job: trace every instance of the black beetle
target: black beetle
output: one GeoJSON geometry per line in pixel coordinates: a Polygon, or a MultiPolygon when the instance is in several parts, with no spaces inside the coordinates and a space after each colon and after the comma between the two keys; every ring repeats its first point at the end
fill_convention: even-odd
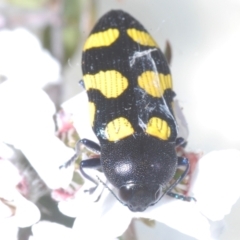
{"type": "MultiPolygon", "coordinates": [[[[88,179],[98,185],[98,181],[85,173],[84,168],[95,168],[103,171],[107,179],[120,192],[116,194],[109,188],[115,197],[132,211],[142,211],[158,202],[165,194],[180,199],[189,201],[193,198],[173,193],[172,189],[186,176],[190,165],[186,158],[178,157],[175,149],[180,140],[177,136],[177,126],[172,107],[175,94],[172,89],[172,83],[171,76],[167,61],[157,44],[142,25],[135,19],[124,11],[118,10],[106,13],[97,23],[90,34],[84,46],[82,60],[83,80],[79,81],[87,91],[89,102],[91,124],[94,132],[99,140],[101,146],[87,139],[82,139],[78,144],[83,144],[88,148],[100,155],[100,157],[81,161],[80,172],[88,179]],[[185,171],[174,183],[166,187],[174,175],[178,166],[185,166],[185,171]]],[[[64,165],[69,165],[79,155],[78,146],[76,155],[64,165]]]]}

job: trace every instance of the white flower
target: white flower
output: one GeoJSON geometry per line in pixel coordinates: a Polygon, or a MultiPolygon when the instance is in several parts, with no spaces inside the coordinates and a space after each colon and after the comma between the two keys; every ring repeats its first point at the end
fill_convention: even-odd
{"type": "MultiPolygon", "coordinates": [[[[2,143],[7,143],[22,151],[22,152],[49,188],[55,189],[67,186],[71,180],[72,176],[72,168],[59,170],[59,166],[67,160],[73,155],[74,151],[63,144],[55,135],[55,126],[53,116],[56,110],[54,105],[48,96],[41,88],[49,82],[53,82],[59,79],[60,67],[59,63],[50,56],[47,52],[42,49],[38,39],[24,29],[19,29],[14,31],[5,30],[0,32],[0,75],[6,76],[6,81],[0,84],[0,157],[10,158],[12,152],[2,143]]],[[[40,220],[40,212],[36,206],[21,195],[16,188],[21,178],[16,168],[11,163],[6,160],[0,160],[0,239],[17,239],[18,227],[23,227],[30,226],[40,220]]]]}
{"type": "MultiPolygon", "coordinates": [[[[156,220],[165,224],[187,235],[200,239],[217,239],[222,230],[223,224],[221,221],[225,215],[229,213],[232,206],[240,196],[240,191],[238,191],[238,186],[240,179],[238,172],[240,165],[240,151],[234,150],[223,150],[210,153],[201,158],[197,167],[194,184],[191,189],[191,193],[197,200],[197,202],[186,202],[174,199],[166,196],[158,203],[152,207],[149,207],[145,212],[137,213],[130,212],[127,207],[121,205],[107,189],[105,189],[99,201],[95,202],[97,196],[91,196],[83,191],[89,188],[90,184],[86,179],[86,182],[74,199],[59,204],[59,208],[64,214],[77,217],[73,229],[78,236],[87,239],[113,239],[123,234],[133,217],[142,217],[156,220]]],[[[83,93],[63,104],[63,108],[68,112],[72,113],[75,126],[80,133],[82,138],[87,138],[96,141],[96,138],[89,124],[89,119],[87,105],[87,98],[86,93],[83,93]],[[79,114],[79,106],[81,106],[81,110],[79,114]]],[[[98,172],[94,173],[104,181],[104,175],[98,172]]]]}
{"type": "Polygon", "coordinates": [[[21,28],[14,30],[9,30],[5,29],[0,31],[0,75],[4,76],[8,79],[23,85],[27,88],[30,86],[41,87],[45,85],[50,82],[55,82],[59,80],[60,72],[60,64],[54,59],[50,55],[47,51],[43,50],[38,39],[32,34],[25,29],[21,28]]]}
{"type": "Polygon", "coordinates": [[[2,141],[13,145],[17,148],[20,149],[36,170],[40,176],[51,189],[59,188],[68,185],[72,176],[71,169],[67,169],[59,170],[59,166],[73,155],[73,150],[65,146],[55,135],[55,128],[53,118],[55,112],[55,108],[51,100],[43,90],[35,88],[28,89],[24,86],[22,86],[11,81],[6,81],[0,85],[0,110],[1,114],[0,123],[0,137],[2,141]]]}
{"type": "Polygon", "coordinates": [[[18,172],[16,168],[7,160],[2,159],[0,162],[0,199],[3,201],[0,201],[0,227],[6,219],[11,217],[13,226],[20,227],[25,227],[30,226],[36,222],[40,220],[40,213],[36,205],[29,201],[20,194],[16,188],[17,184],[21,181],[21,177],[18,172]]]}
{"type": "Polygon", "coordinates": [[[55,223],[46,221],[40,221],[40,222],[32,226],[32,230],[33,236],[31,236],[29,240],[53,240],[51,239],[66,240],[66,239],[73,240],[74,238],[74,236],[71,228],[68,228],[60,224],[55,223]]]}
{"type": "Polygon", "coordinates": [[[50,188],[54,189],[67,186],[72,178],[71,168],[59,170],[59,166],[67,160],[73,155],[73,150],[65,146],[55,135],[55,126],[53,116],[56,110],[53,103],[45,92],[40,88],[51,81],[56,81],[59,77],[60,68],[59,63],[50,56],[47,52],[42,49],[38,39],[24,29],[19,29],[14,31],[4,30],[0,31],[0,74],[6,76],[7,80],[0,85],[0,141],[8,143],[21,150],[46,184],[50,188]]]}
{"type": "Polygon", "coordinates": [[[0,221],[0,230],[1,228],[0,235],[0,239],[14,240],[18,240],[18,226],[16,226],[16,225],[13,218],[7,218],[3,221],[0,221]]]}
{"type": "MultiPolygon", "coordinates": [[[[54,239],[63,240],[69,239],[70,240],[77,240],[80,238],[76,235],[75,235],[71,228],[66,227],[60,224],[55,223],[46,221],[40,221],[40,222],[32,226],[32,233],[33,235],[28,239],[31,240],[50,240],[54,239]]],[[[84,239],[89,239],[87,238],[81,238],[84,239]]],[[[114,240],[118,240],[116,239],[111,239],[114,240]]],[[[101,238],[97,238],[95,239],[99,239],[101,238]]]]}

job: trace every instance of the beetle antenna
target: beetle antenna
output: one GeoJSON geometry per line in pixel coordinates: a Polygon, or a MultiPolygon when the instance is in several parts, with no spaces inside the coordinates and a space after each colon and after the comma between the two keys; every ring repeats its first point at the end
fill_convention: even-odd
{"type": "Polygon", "coordinates": [[[111,193],[119,202],[125,206],[127,206],[127,204],[123,203],[113,191],[113,190],[109,188],[107,184],[101,180],[98,176],[96,176],[101,183],[108,189],[111,193]]]}
{"type": "MultiPolygon", "coordinates": [[[[164,196],[169,193],[170,193],[173,188],[184,179],[187,174],[189,170],[190,166],[189,164],[186,164],[186,168],[182,175],[171,185],[167,188],[167,189],[162,195],[160,198],[155,204],[160,201],[163,197],[164,196]]],[[[185,157],[184,160],[186,159],[185,157]]]]}

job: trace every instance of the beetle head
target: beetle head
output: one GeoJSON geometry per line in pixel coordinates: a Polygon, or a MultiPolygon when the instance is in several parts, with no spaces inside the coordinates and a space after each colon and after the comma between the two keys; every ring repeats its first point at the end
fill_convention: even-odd
{"type": "Polygon", "coordinates": [[[127,184],[121,187],[119,191],[119,197],[122,202],[126,204],[131,211],[136,212],[141,212],[143,211],[150,206],[155,204],[160,199],[161,193],[161,186],[158,184],[151,183],[153,184],[144,185],[138,184],[127,184]]]}

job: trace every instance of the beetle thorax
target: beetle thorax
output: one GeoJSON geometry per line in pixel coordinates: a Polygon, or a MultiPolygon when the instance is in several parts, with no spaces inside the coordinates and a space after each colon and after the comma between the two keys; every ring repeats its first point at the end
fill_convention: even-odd
{"type": "Polygon", "coordinates": [[[145,183],[156,183],[160,185],[164,185],[174,176],[177,164],[177,159],[174,146],[174,143],[164,142],[166,141],[160,141],[156,138],[145,135],[144,136],[134,137],[132,136],[121,141],[103,144],[102,147],[101,156],[102,166],[107,178],[115,187],[119,188],[124,185],[131,183],[137,183],[141,184],[145,183]]]}

